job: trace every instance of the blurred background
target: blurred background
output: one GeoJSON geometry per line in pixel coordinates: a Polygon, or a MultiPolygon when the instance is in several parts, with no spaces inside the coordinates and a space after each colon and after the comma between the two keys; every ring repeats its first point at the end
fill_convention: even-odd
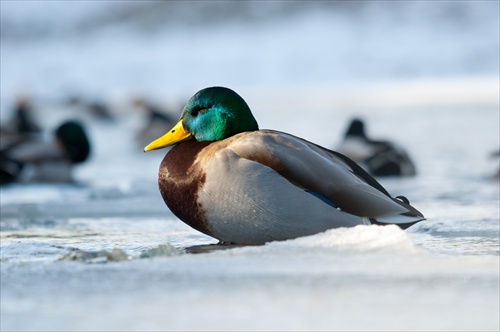
{"type": "Polygon", "coordinates": [[[472,154],[467,160],[485,160],[498,149],[499,61],[499,2],[495,1],[1,1],[1,85],[0,115],[4,132],[20,108],[29,108],[31,119],[38,128],[49,132],[68,119],[79,119],[88,133],[92,148],[88,163],[78,169],[78,179],[98,183],[140,180],[145,178],[155,181],[156,168],[164,151],[138,156],[144,145],[167,130],[178,117],[185,101],[197,91],[208,86],[220,85],[232,88],[246,99],[262,127],[291,132],[329,148],[338,148],[351,118],[363,118],[369,136],[396,140],[412,154],[428,171],[437,166],[432,162],[444,152],[426,153],[436,140],[445,147],[455,146],[458,158],[460,150],[469,149],[472,154]],[[306,120],[312,120],[313,126],[303,126],[306,120]]]}
{"type": "MultiPolygon", "coordinates": [[[[35,99],[54,100],[77,96],[91,100],[115,102],[134,96],[154,98],[163,103],[182,103],[199,89],[213,85],[224,85],[240,91],[279,89],[328,88],[325,98],[339,90],[359,84],[390,83],[398,85],[407,81],[440,80],[463,82],[472,78],[497,81],[499,70],[499,5],[497,1],[206,1],[1,1],[2,116],[18,94],[28,94],[35,99]]],[[[458,99],[470,97],[455,95],[458,99]]]]}
{"type": "Polygon", "coordinates": [[[466,107],[484,120],[490,135],[477,145],[482,148],[474,158],[485,159],[485,155],[498,150],[498,127],[499,81],[499,3],[494,1],[57,1],[1,1],[1,82],[0,114],[3,130],[7,131],[21,104],[28,105],[31,119],[40,130],[50,132],[66,119],[77,119],[82,122],[91,142],[90,167],[78,167],[78,179],[103,183],[145,178],[154,180],[158,163],[164,152],[152,152],[153,157],[141,155],[142,164],[131,165],[126,157],[141,152],[144,145],[167,130],[178,117],[185,101],[197,91],[208,86],[220,85],[232,88],[245,98],[262,127],[290,132],[330,148],[337,148],[351,119],[356,116],[366,120],[368,135],[397,140],[419,159],[425,160],[424,147],[436,140],[457,142],[452,136],[439,136],[443,128],[471,128],[469,118],[451,125],[449,116],[466,107]],[[115,180],[118,166],[126,163],[129,169],[115,180]],[[428,121],[437,111],[443,116],[442,121],[428,121]],[[310,118],[314,119],[314,129],[302,125],[310,118]],[[149,169],[145,160],[153,160],[149,169]],[[424,135],[428,140],[415,140],[424,135]]]}

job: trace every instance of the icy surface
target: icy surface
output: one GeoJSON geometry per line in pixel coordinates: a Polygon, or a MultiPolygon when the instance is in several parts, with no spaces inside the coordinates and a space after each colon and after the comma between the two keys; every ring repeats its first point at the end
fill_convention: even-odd
{"type": "Polygon", "coordinates": [[[432,330],[500,330],[500,232],[499,181],[492,176],[499,168],[499,159],[488,156],[500,148],[498,2],[418,2],[398,3],[369,2],[360,8],[316,3],[309,11],[299,6],[284,11],[279,4],[251,5],[244,16],[235,8],[232,16],[204,8],[177,6],[170,11],[141,9],[139,2],[76,2],[74,7],[65,2],[1,1],[1,121],[7,120],[18,92],[31,95],[38,120],[49,129],[66,117],[79,118],[87,125],[94,148],[89,162],[76,168],[76,185],[30,184],[1,187],[0,272],[1,330],[432,330]],[[179,115],[179,104],[199,89],[212,85],[225,85],[241,93],[252,109],[261,127],[282,130],[334,149],[352,116],[364,117],[370,137],[395,140],[407,149],[417,165],[417,177],[379,179],[392,195],[405,195],[428,219],[404,231],[396,227],[365,226],[332,230],[313,236],[263,245],[210,251],[204,246],[218,242],[186,226],[166,208],[157,190],[157,168],[166,151],[144,152],[135,136],[144,119],[130,108],[129,99],[144,94],[179,115]],[[72,93],[107,103],[116,118],[113,123],[96,120],[79,108],[61,104],[72,93]],[[202,253],[190,254],[192,246],[202,246],[202,253]]]}

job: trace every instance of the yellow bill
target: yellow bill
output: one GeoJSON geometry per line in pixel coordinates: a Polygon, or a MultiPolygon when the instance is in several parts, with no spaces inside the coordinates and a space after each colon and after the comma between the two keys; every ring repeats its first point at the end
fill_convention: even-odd
{"type": "Polygon", "coordinates": [[[149,151],[163,148],[193,138],[192,134],[184,130],[182,122],[182,118],[174,127],[161,137],[155,140],[148,145],[144,149],[144,153],[149,151]]]}

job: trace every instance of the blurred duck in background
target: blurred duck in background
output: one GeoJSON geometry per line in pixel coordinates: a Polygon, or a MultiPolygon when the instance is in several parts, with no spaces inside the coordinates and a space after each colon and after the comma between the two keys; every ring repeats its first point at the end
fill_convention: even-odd
{"type": "Polygon", "coordinates": [[[416,174],[416,168],[405,150],[401,147],[389,141],[377,141],[369,139],[366,134],[364,123],[361,119],[355,118],[351,122],[344,136],[343,140],[336,150],[345,155],[362,166],[365,170],[373,176],[412,176],[416,174]]]}
{"type": "Polygon", "coordinates": [[[0,150],[5,148],[5,147],[20,143],[35,138],[41,134],[41,129],[34,119],[32,112],[33,111],[28,97],[18,97],[13,114],[10,120],[1,126],[0,143],[0,150]]]}
{"type": "Polygon", "coordinates": [[[145,113],[145,124],[137,131],[136,139],[141,147],[146,145],[154,139],[162,135],[167,131],[174,126],[176,122],[176,118],[172,115],[147,101],[143,98],[137,98],[132,101],[132,105],[145,113]]]}
{"type": "Polygon", "coordinates": [[[67,99],[67,104],[71,106],[79,106],[83,107],[88,110],[91,115],[95,118],[101,120],[105,120],[107,121],[114,120],[114,117],[108,106],[104,103],[96,100],[94,101],[86,101],[82,98],[75,96],[73,96],[67,99]]]}
{"type": "Polygon", "coordinates": [[[79,123],[75,121],[66,121],[56,128],[50,141],[39,138],[27,140],[23,142],[18,142],[0,150],[0,184],[4,184],[16,182],[73,182],[72,171],[74,166],[87,160],[91,149],[90,143],[84,127],[79,123]]]}

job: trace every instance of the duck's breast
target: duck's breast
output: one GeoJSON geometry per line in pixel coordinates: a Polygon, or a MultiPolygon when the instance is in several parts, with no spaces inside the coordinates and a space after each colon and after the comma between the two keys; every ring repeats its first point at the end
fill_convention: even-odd
{"type": "Polygon", "coordinates": [[[205,172],[199,167],[195,163],[196,158],[200,151],[211,143],[205,142],[188,141],[174,146],[167,154],[164,158],[160,166],[158,178],[159,189],[164,201],[170,210],[180,219],[192,227],[206,234],[211,235],[211,231],[208,226],[203,209],[198,202],[198,193],[205,181],[205,172]]]}

